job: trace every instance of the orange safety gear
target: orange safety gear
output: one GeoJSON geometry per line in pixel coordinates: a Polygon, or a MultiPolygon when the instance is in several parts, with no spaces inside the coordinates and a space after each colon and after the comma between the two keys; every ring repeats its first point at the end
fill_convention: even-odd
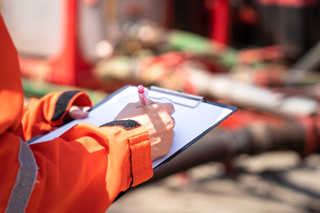
{"type": "Polygon", "coordinates": [[[28,105],[23,108],[23,96],[18,59],[18,55],[0,14],[0,161],[0,212],[105,212],[110,205],[120,192],[149,179],[153,174],[150,142],[147,130],[134,120],[132,128],[126,128],[121,125],[107,125],[100,127],[85,123],[80,123],[53,140],[29,145],[25,142],[37,135],[56,126],[63,124],[71,105],[86,106],[91,105],[88,95],[83,92],[75,91],[50,93],[39,100],[31,99],[28,105]]]}

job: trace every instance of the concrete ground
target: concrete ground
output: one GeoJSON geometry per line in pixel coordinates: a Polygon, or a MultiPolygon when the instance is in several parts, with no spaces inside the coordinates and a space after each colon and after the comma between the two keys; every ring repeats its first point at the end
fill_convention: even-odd
{"type": "Polygon", "coordinates": [[[150,212],[155,213],[169,212],[182,213],[209,213],[213,212],[224,213],[293,213],[320,212],[320,155],[312,155],[302,161],[296,153],[290,152],[272,152],[254,156],[240,156],[233,161],[236,168],[236,173],[232,176],[226,176],[224,170],[224,164],[211,162],[191,169],[185,172],[170,176],[162,180],[133,189],[117,201],[108,209],[107,213],[146,213],[150,212]]]}

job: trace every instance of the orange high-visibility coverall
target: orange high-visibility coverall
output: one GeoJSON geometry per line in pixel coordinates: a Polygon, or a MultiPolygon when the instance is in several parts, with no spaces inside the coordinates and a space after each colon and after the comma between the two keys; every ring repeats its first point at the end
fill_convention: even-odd
{"type": "Polygon", "coordinates": [[[61,92],[51,93],[40,99],[31,99],[28,106],[23,107],[23,93],[20,76],[18,56],[0,14],[0,192],[0,212],[105,212],[116,197],[118,193],[149,179],[153,174],[149,136],[147,130],[140,124],[129,130],[121,126],[110,126],[98,127],[85,123],[78,124],[59,137],[50,141],[28,145],[26,141],[42,132],[50,129],[54,126],[63,124],[63,120],[71,105],[85,106],[92,105],[87,95],[82,92],[61,92]]]}

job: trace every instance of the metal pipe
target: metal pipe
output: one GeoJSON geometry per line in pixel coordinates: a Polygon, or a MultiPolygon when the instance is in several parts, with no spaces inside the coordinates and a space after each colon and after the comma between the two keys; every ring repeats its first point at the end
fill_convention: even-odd
{"type": "Polygon", "coordinates": [[[213,75],[206,71],[195,68],[187,62],[181,66],[188,71],[189,79],[192,79],[192,83],[200,95],[207,97],[212,97],[221,100],[226,100],[240,107],[247,107],[282,115],[296,116],[297,115],[307,115],[316,114],[319,104],[317,100],[311,98],[295,96],[289,97],[285,97],[280,93],[276,93],[269,89],[246,84],[238,81],[233,80],[224,74],[220,75],[213,75]]]}
{"type": "Polygon", "coordinates": [[[230,159],[242,154],[256,155],[263,152],[281,150],[291,150],[299,153],[303,152],[305,145],[305,133],[302,125],[296,121],[289,121],[280,127],[276,127],[260,123],[250,125],[235,131],[229,131],[225,130],[221,131],[212,131],[179,155],[155,172],[154,177],[149,182],[153,182],[173,174],[190,169],[191,168],[212,161],[222,161],[230,159]]]}

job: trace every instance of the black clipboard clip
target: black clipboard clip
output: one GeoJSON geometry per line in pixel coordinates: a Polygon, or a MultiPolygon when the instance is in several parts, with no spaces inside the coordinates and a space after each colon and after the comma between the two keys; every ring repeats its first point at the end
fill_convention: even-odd
{"type": "Polygon", "coordinates": [[[166,99],[173,103],[180,105],[189,107],[193,108],[197,107],[200,102],[204,102],[206,101],[204,97],[200,96],[194,95],[172,90],[159,87],[155,86],[150,86],[150,90],[152,91],[159,92],[157,93],[149,93],[149,98],[154,99],[160,100],[162,99],[166,99]],[[175,96],[173,100],[172,96],[175,96]]]}

